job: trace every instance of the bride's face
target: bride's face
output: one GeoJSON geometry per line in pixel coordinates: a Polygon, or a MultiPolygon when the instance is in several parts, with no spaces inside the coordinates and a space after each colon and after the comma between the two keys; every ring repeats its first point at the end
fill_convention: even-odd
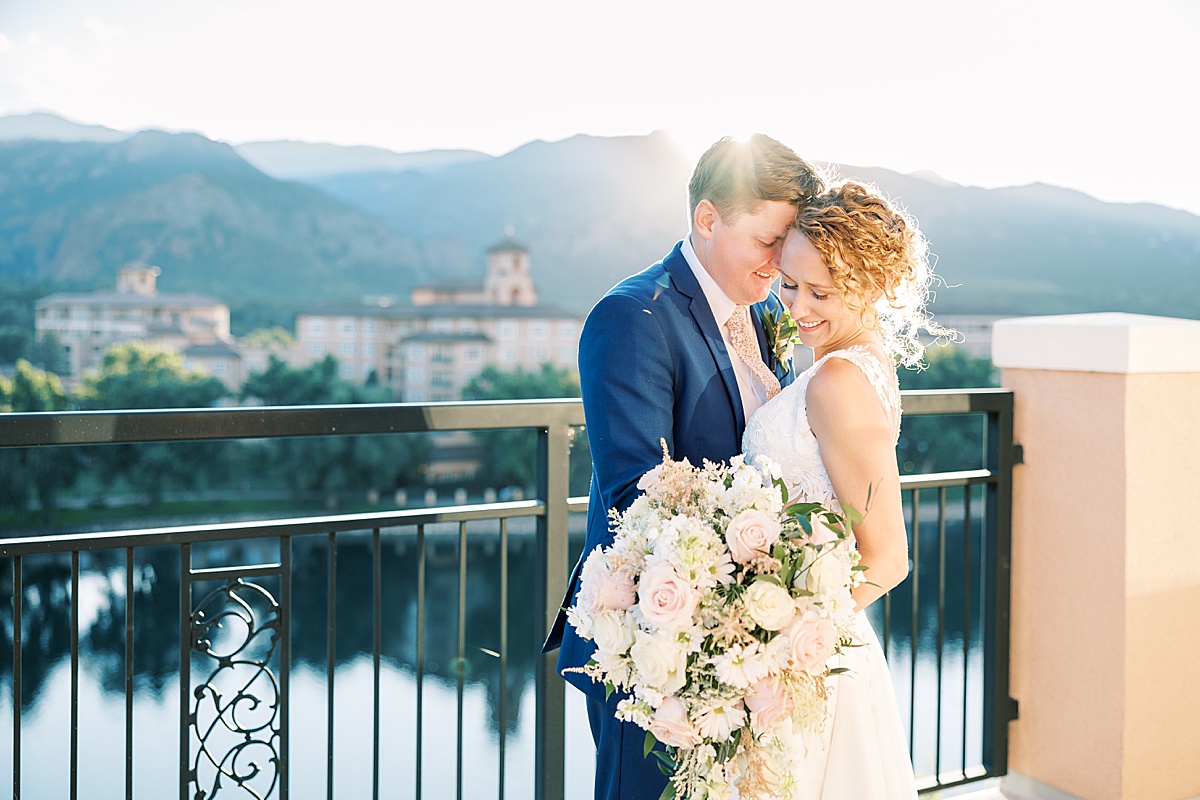
{"type": "Polygon", "coordinates": [[[780,296],[799,326],[799,339],[805,345],[813,349],[818,357],[825,353],[850,343],[864,332],[861,314],[845,302],[845,297],[835,286],[829,270],[821,254],[802,233],[792,229],[785,240],[781,257],[780,296]]]}

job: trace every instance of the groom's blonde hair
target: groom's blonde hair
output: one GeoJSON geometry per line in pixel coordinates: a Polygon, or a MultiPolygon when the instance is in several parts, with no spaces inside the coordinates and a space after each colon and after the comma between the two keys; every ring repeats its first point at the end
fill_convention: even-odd
{"type": "Polygon", "coordinates": [[[824,180],[815,168],[782,143],[762,134],[755,134],[743,141],[726,137],[713,144],[699,159],[689,183],[689,211],[693,217],[698,205],[705,198],[711,202],[723,219],[728,220],[744,213],[754,213],[763,201],[784,201],[798,206],[824,189],[824,180]]]}

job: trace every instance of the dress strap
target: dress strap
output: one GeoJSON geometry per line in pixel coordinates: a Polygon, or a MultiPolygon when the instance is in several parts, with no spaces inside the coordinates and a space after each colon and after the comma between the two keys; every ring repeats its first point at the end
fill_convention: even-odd
{"type": "Polygon", "coordinates": [[[818,362],[822,363],[831,358],[839,358],[853,363],[864,373],[883,405],[895,436],[898,440],[900,426],[901,408],[898,380],[894,369],[879,360],[866,345],[855,345],[848,348],[830,352],[818,362]]]}

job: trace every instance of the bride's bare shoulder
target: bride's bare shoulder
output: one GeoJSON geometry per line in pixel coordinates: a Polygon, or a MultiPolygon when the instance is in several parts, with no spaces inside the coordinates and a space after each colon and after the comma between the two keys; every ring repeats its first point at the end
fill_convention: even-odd
{"type": "Polygon", "coordinates": [[[879,396],[870,379],[859,365],[846,358],[828,358],[812,376],[807,387],[806,402],[809,417],[815,428],[822,423],[858,427],[866,424],[887,423],[881,412],[879,396]]]}

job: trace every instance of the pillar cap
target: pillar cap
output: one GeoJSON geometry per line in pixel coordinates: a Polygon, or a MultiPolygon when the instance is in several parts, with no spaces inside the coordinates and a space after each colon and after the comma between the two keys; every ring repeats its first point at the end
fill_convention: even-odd
{"type": "Polygon", "coordinates": [[[997,367],[1004,369],[1028,369],[1117,373],[1159,373],[1200,372],[1200,320],[1185,319],[1113,312],[1001,319],[994,324],[992,335],[992,358],[997,367]]]}

